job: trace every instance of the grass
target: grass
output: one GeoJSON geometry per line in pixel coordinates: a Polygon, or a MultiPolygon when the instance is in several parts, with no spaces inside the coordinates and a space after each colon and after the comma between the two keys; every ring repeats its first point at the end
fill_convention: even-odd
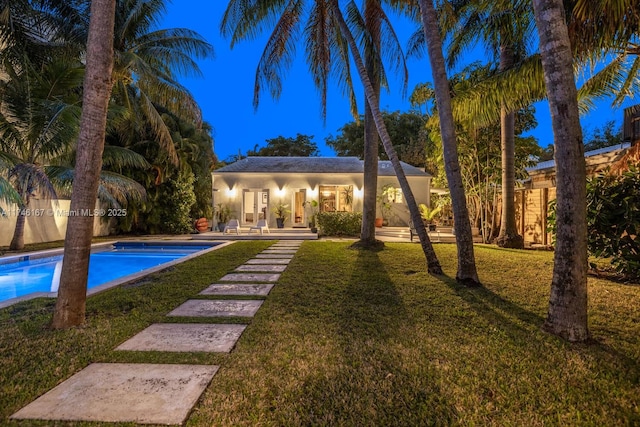
{"type": "Polygon", "coordinates": [[[476,257],[484,288],[469,290],[455,284],[455,248],[452,244],[435,246],[447,277],[434,277],[425,273],[425,262],[418,244],[387,244],[383,251],[371,252],[348,249],[349,242],[305,242],[230,355],[114,352],[113,348],[154,321],[173,321],[163,315],[268,245],[264,242],[240,242],[183,264],[138,286],[118,288],[90,298],[87,327],[68,331],[47,330],[53,302],[42,300],[27,302],[0,311],[0,417],[8,425],[28,425],[7,420],[7,416],[92,362],[210,363],[222,366],[188,420],[188,426],[317,425],[381,426],[450,425],[639,425],[640,417],[640,288],[590,277],[590,326],[593,342],[576,346],[539,331],[546,313],[552,264],[552,253],[500,249],[488,246],[477,246],[476,257]]]}

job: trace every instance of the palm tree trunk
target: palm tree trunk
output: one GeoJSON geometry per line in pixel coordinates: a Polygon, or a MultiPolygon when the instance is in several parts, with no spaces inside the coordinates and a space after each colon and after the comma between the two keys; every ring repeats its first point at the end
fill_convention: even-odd
{"type": "MultiPolygon", "coordinates": [[[[516,223],[515,196],[515,113],[507,111],[505,107],[501,107],[501,151],[502,173],[502,208],[501,225],[499,235],[496,241],[497,245],[501,247],[522,249],[524,246],[524,238],[518,234],[516,223]]],[[[500,69],[503,70],[509,69],[513,64],[515,59],[513,50],[508,46],[502,45],[500,55],[500,69]]]]}
{"type": "Polygon", "coordinates": [[[95,206],[100,171],[102,164],[108,104],[112,86],[114,20],[116,0],[92,0],[86,59],[86,69],[84,82],[83,105],[79,136],[73,189],[70,208],[77,215],[69,217],[65,240],[64,257],[57,300],[52,324],[53,328],[65,328],[83,324],[85,320],[86,294],[89,260],[94,218],[90,215],[82,215],[83,212],[92,212],[95,206]]]}
{"type": "Polygon", "coordinates": [[[472,232],[458,157],[455,131],[450,94],[437,17],[433,4],[431,0],[419,0],[420,9],[434,82],[434,87],[440,123],[445,164],[445,170],[451,197],[456,233],[458,268],[455,280],[468,286],[480,286],[475,261],[472,232]]]}
{"type": "Polygon", "coordinates": [[[357,70],[364,88],[365,94],[369,103],[376,128],[389,159],[392,164],[409,209],[411,218],[413,222],[426,258],[428,271],[433,274],[443,275],[442,270],[421,218],[417,204],[392,143],[379,108],[379,100],[368,76],[367,71],[353,36],[349,29],[339,8],[338,0],[332,0],[330,4],[335,18],[343,35],[348,41],[357,70]]]}
{"type": "Polygon", "coordinates": [[[554,134],[557,193],[557,241],[554,256],[554,265],[548,314],[543,329],[551,333],[573,342],[586,341],[589,336],[587,316],[587,243],[586,208],[586,172],[582,134],[579,118],[576,87],[573,73],[572,54],[562,0],[534,0],[534,10],[540,42],[540,50],[554,134]]]}
{"type": "Polygon", "coordinates": [[[378,172],[378,134],[369,103],[365,101],[364,130],[364,173],[363,212],[361,234],[359,244],[365,247],[372,246],[376,244],[375,231],[376,203],[378,172]]]}
{"type": "MultiPolygon", "coordinates": [[[[377,196],[378,164],[378,151],[379,139],[370,105],[367,99],[365,99],[364,130],[364,173],[363,212],[361,233],[359,245],[367,247],[376,245],[375,232],[375,224],[377,196]]],[[[369,13],[365,9],[365,25],[374,39],[375,48],[379,50],[380,46],[380,25],[379,14],[369,13]]],[[[372,63],[374,59],[370,56],[366,56],[366,62],[367,73],[372,83],[374,91],[378,99],[380,95],[380,77],[378,71],[380,65],[372,63]]],[[[365,1],[365,8],[379,7],[379,4],[371,4],[377,0],[365,1]]]]}
{"type": "Polygon", "coordinates": [[[24,232],[26,221],[26,205],[20,206],[12,239],[10,243],[9,250],[20,250],[24,249],[24,232]]]}

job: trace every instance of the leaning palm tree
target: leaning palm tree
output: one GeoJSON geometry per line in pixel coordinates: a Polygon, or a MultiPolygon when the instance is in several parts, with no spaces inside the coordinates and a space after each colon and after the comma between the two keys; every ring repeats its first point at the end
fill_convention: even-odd
{"type": "MultiPolygon", "coordinates": [[[[99,174],[102,164],[102,157],[106,127],[107,112],[112,85],[113,57],[113,39],[115,8],[116,0],[92,0],[90,24],[88,34],[82,113],[77,149],[75,183],[72,193],[70,211],[93,210],[98,190],[99,174]]],[[[85,320],[87,278],[93,226],[93,217],[74,216],[69,218],[65,240],[64,260],[61,274],[59,291],[52,323],[53,328],[66,328],[83,324],[85,320]]]]}
{"type": "MultiPolygon", "coordinates": [[[[264,2],[236,0],[231,1],[223,17],[222,26],[223,34],[231,35],[232,46],[241,39],[254,37],[257,31],[275,16],[277,21],[258,66],[254,95],[254,105],[257,105],[262,87],[265,83],[273,96],[278,97],[282,89],[282,77],[278,70],[288,67],[295,53],[295,35],[304,18],[308,7],[309,11],[304,27],[307,40],[307,59],[315,82],[322,96],[322,110],[323,116],[325,111],[326,91],[331,69],[345,85],[352,107],[352,114],[357,115],[357,108],[353,94],[350,70],[350,53],[362,60],[353,35],[337,3],[328,0],[277,2],[264,2]],[[342,22],[347,29],[342,28],[342,22]]],[[[379,98],[367,72],[367,68],[362,62],[363,70],[357,69],[361,80],[365,85],[366,97],[378,132],[389,157],[394,165],[395,172],[404,194],[426,257],[429,271],[439,273],[441,269],[425,228],[420,218],[419,210],[386,130],[379,109],[379,98]],[[387,138],[386,142],[383,133],[387,138]]],[[[361,13],[353,2],[349,2],[347,15],[352,23],[360,21],[361,13]]],[[[365,38],[372,37],[366,30],[366,25],[359,25],[354,28],[365,38]]],[[[369,55],[381,55],[375,48],[375,42],[366,44],[369,55]]],[[[376,57],[370,63],[371,67],[381,64],[376,57]]]]}
{"type": "Polygon", "coordinates": [[[455,124],[444,57],[442,51],[442,44],[436,11],[431,0],[419,0],[422,23],[433,77],[437,108],[439,117],[446,175],[451,197],[453,214],[455,223],[458,261],[458,270],[456,276],[456,280],[469,286],[479,286],[480,282],[478,278],[473,247],[473,240],[464,187],[461,176],[456,144],[455,124]]]}
{"type": "MultiPolygon", "coordinates": [[[[348,26],[341,11],[337,0],[328,0],[328,10],[334,19],[341,34],[346,40],[349,46],[351,55],[355,63],[357,71],[364,88],[365,94],[371,108],[372,117],[376,126],[377,131],[390,161],[393,167],[409,208],[410,216],[420,240],[427,262],[428,271],[433,274],[442,274],[442,270],[429,239],[416,201],[405,175],[389,134],[386,128],[382,114],[378,106],[380,101],[377,97],[355,39],[348,26]]],[[[347,3],[347,14],[353,14],[357,7],[352,0],[347,3]]]]}

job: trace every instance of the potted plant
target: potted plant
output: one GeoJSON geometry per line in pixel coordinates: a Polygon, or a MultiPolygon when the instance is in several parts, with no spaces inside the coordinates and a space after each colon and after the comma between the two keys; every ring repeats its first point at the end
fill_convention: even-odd
{"type": "Polygon", "coordinates": [[[431,209],[424,204],[419,204],[420,214],[425,225],[428,229],[428,231],[435,231],[436,229],[435,219],[437,218],[441,211],[441,207],[438,207],[431,209]]]}
{"type": "Polygon", "coordinates": [[[316,217],[318,210],[318,205],[319,205],[317,200],[311,200],[309,201],[305,201],[304,204],[305,207],[310,207],[311,211],[311,215],[309,217],[309,227],[312,233],[317,233],[316,221],[316,217]]]}
{"type": "Polygon", "coordinates": [[[275,206],[272,210],[276,217],[277,228],[284,228],[284,223],[291,212],[288,204],[284,204],[281,202],[275,206]]]}
{"type": "Polygon", "coordinates": [[[223,231],[233,212],[228,205],[222,203],[218,203],[214,210],[214,214],[217,222],[217,226],[219,231],[223,231]]]}

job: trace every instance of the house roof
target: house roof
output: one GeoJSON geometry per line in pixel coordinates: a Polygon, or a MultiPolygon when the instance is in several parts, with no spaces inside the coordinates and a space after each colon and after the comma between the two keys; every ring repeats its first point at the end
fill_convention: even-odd
{"type": "MultiPolygon", "coordinates": [[[[214,171],[214,173],[325,173],[331,174],[342,173],[363,173],[364,167],[364,162],[356,157],[248,157],[214,171]]],[[[396,176],[390,161],[378,161],[378,174],[381,176],[396,176]]],[[[431,176],[427,172],[403,162],[401,162],[402,168],[407,176],[431,176]]]]}
{"type": "MultiPolygon", "coordinates": [[[[585,158],[588,164],[591,158],[593,163],[609,163],[618,155],[630,147],[630,143],[622,143],[624,144],[615,145],[585,152],[585,158]],[[599,158],[596,156],[602,156],[599,158]]],[[[554,168],[555,168],[555,160],[547,160],[539,163],[525,170],[529,173],[532,173],[554,168]]]]}

